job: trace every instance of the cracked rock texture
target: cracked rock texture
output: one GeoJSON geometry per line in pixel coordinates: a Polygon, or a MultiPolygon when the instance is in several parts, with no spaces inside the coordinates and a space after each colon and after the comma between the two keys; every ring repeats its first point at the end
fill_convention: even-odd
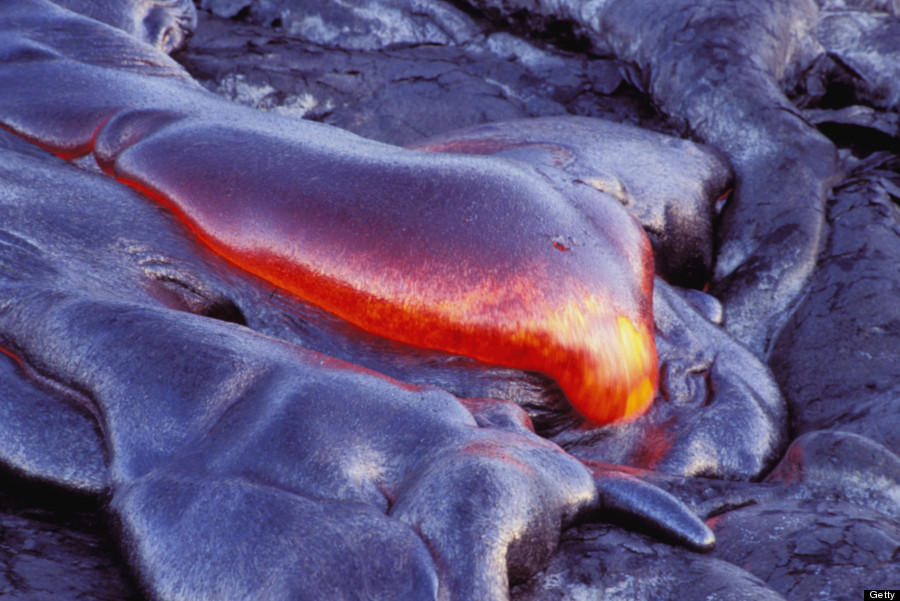
{"type": "Polygon", "coordinates": [[[481,32],[481,27],[466,13],[450,4],[436,0],[338,0],[324,4],[289,0],[202,0],[199,5],[217,16],[231,18],[243,13],[250,22],[261,25],[276,25],[286,32],[316,44],[353,50],[374,49],[397,45],[452,44],[465,42],[481,32]]]}
{"type": "Polygon", "coordinates": [[[856,172],[838,188],[827,210],[831,233],[811,283],[807,297],[797,310],[781,335],[770,363],[791,408],[793,426],[797,434],[820,429],[838,429],[858,433],[880,442],[896,453],[900,452],[900,431],[892,417],[900,414],[900,307],[897,300],[900,295],[900,220],[900,210],[896,204],[900,196],[897,159],[880,154],[857,166],[856,172]]]}
{"type": "Polygon", "coordinates": [[[454,129],[490,122],[570,113],[636,123],[658,131],[674,131],[643,96],[623,81],[617,60],[599,59],[543,47],[501,31],[461,46],[425,46],[353,52],[314,45],[295,38],[278,35],[267,28],[217,19],[201,12],[198,27],[190,46],[174,56],[205,86],[231,100],[256,108],[317,120],[376,140],[402,145],[454,129]]]}
{"type": "Polygon", "coordinates": [[[641,535],[603,526],[592,525],[565,532],[556,555],[543,573],[514,592],[515,598],[525,601],[575,601],[599,599],[628,599],[634,601],[676,601],[684,599],[714,599],[776,601],[784,599],[758,578],[732,564],[710,556],[699,556],[671,546],[651,540],[641,535]]]}
{"type": "Polygon", "coordinates": [[[900,575],[897,564],[900,557],[900,523],[880,513],[844,503],[824,500],[787,500],[731,511],[710,521],[719,542],[712,556],[740,567],[762,580],[787,599],[858,599],[864,589],[895,588],[900,575]]]}

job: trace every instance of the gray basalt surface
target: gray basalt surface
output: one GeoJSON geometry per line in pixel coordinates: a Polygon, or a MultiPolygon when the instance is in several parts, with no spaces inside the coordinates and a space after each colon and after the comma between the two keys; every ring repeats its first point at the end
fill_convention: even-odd
{"type": "Polygon", "coordinates": [[[466,13],[453,5],[439,0],[342,0],[324,5],[293,0],[201,0],[200,6],[221,17],[235,17],[243,11],[247,20],[260,25],[277,25],[287,33],[319,45],[350,50],[371,50],[400,45],[455,44],[466,42],[481,33],[482,28],[466,13]]]}
{"type": "Polygon", "coordinates": [[[893,586],[897,578],[897,555],[900,550],[900,529],[896,521],[880,513],[844,503],[824,500],[810,501],[791,500],[739,509],[710,520],[721,542],[712,556],[738,566],[765,582],[788,599],[853,599],[866,589],[893,586]]]}
{"type": "Polygon", "coordinates": [[[469,43],[456,46],[429,45],[354,52],[319,46],[251,24],[216,19],[201,11],[199,25],[190,46],[175,56],[199,82],[226,98],[256,108],[313,119],[374,139],[394,144],[406,144],[463,127],[520,118],[572,113],[649,125],[650,129],[672,131],[647,99],[625,84],[617,60],[559,51],[501,31],[487,34],[469,43]]]}
{"type": "Polygon", "coordinates": [[[828,211],[831,230],[824,257],[819,261],[806,298],[797,309],[779,339],[771,363],[790,405],[794,431],[800,433],[822,429],[837,429],[854,432],[880,442],[895,452],[900,452],[900,433],[888,416],[897,415],[900,410],[900,308],[897,304],[898,290],[897,266],[900,259],[900,210],[896,204],[900,194],[896,157],[877,154],[864,161],[837,189],[828,211]]]}

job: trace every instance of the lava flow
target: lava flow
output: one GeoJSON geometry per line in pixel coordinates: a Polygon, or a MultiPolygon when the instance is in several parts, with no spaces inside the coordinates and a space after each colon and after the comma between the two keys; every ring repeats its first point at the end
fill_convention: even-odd
{"type": "Polygon", "coordinates": [[[99,163],[117,179],[135,187],[172,209],[208,247],[234,264],[374,334],[416,346],[467,356],[488,363],[544,373],[558,383],[573,406],[592,422],[605,423],[642,413],[656,392],[658,374],[652,324],[652,260],[648,242],[637,224],[615,203],[594,208],[586,217],[556,190],[518,170],[481,159],[412,152],[334,133],[326,139],[195,119],[157,119],[145,112],[120,115],[106,124],[95,142],[99,163]],[[585,239],[559,253],[558,239],[577,239],[585,239]]]}

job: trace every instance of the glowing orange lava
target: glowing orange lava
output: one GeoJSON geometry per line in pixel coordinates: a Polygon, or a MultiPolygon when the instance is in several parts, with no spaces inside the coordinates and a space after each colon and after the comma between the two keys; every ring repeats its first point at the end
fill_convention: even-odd
{"type": "Polygon", "coordinates": [[[95,141],[98,164],[110,174],[170,208],[211,250],[236,265],[376,335],[412,345],[467,356],[491,364],[544,373],[557,382],[574,408],[591,421],[601,424],[642,414],[656,393],[658,377],[652,318],[652,255],[644,233],[616,203],[585,216],[552,189],[538,189],[541,182],[517,172],[483,171],[481,163],[432,155],[379,146],[348,158],[344,147],[299,143],[293,138],[186,120],[169,127],[152,113],[107,122],[95,141]],[[574,247],[557,241],[581,238],[574,247]],[[598,232],[584,234],[589,221],[598,232]]]}
{"type": "MultiPolygon", "coordinates": [[[[654,396],[658,377],[652,313],[653,258],[646,235],[615,199],[607,203],[580,196],[581,185],[563,195],[549,179],[510,162],[408,150],[374,142],[323,124],[281,118],[227,103],[206,92],[174,64],[154,59],[142,51],[113,57],[79,50],[69,61],[66,48],[56,49],[26,35],[2,70],[3,127],[71,161],[92,149],[99,168],[168,206],[212,251],[242,268],[374,334],[413,345],[468,356],[487,363],[540,372],[555,379],[573,406],[591,421],[605,423],[642,412],[654,396]],[[18,74],[27,67],[27,82],[18,74]]],[[[554,166],[573,160],[570,152],[553,143],[520,147],[521,152],[551,153],[554,166]]],[[[490,152],[496,144],[487,140],[474,150],[490,152]]]]}
{"type": "MultiPolygon", "coordinates": [[[[151,187],[132,181],[122,180],[171,208],[210,249],[234,264],[374,334],[423,348],[435,349],[470,357],[487,363],[543,373],[555,379],[574,408],[591,421],[600,424],[643,414],[656,394],[658,379],[657,359],[650,319],[635,321],[611,311],[608,299],[577,282],[567,282],[566,274],[557,274],[559,289],[580,292],[560,298],[542,296],[540,280],[550,278],[547,267],[526,272],[498,274],[498,279],[483,278],[454,292],[419,283],[430,277],[418,266],[394,257],[392,273],[403,274],[380,283],[364,260],[346,267],[356,276],[333,277],[290,260],[290,252],[278,246],[249,249],[239,241],[223,239],[218,233],[197,223],[196,216],[151,187]]],[[[317,242],[325,248],[336,241],[324,239],[317,242]]]]}

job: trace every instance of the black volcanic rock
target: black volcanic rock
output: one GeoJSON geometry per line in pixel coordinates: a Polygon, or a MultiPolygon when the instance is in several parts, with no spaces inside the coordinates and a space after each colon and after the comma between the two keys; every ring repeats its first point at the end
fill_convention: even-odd
{"type": "Polygon", "coordinates": [[[350,50],[370,50],[399,45],[450,44],[464,43],[480,33],[482,28],[469,15],[452,4],[441,0],[352,0],[329,3],[314,3],[298,0],[201,0],[200,6],[220,17],[239,18],[258,25],[275,26],[286,33],[319,45],[350,50]]]}
{"type": "Polygon", "coordinates": [[[900,565],[900,522],[878,512],[840,501],[786,500],[757,506],[750,506],[721,515],[710,522],[717,536],[718,544],[713,556],[738,566],[762,580],[787,599],[812,599],[824,597],[831,599],[857,599],[865,589],[890,589],[896,587],[900,565]]]}
{"type": "Polygon", "coordinates": [[[96,499],[26,480],[4,470],[0,476],[0,596],[6,601],[58,601],[62,599],[77,599],[87,601],[142,601],[146,599],[134,582],[124,560],[111,537],[101,503],[96,499]]]}
{"type": "Polygon", "coordinates": [[[609,58],[587,57],[536,44],[504,32],[494,32],[457,46],[431,45],[350,52],[316,45],[266,27],[228,21],[201,12],[198,29],[188,48],[174,55],[198,81],[226,98],[256,108],[324,122],[376,140],[402,145],[433,135],[473,125],[529,117],[561,115],[569,113],[635,123],[659,131],[674,131],[644,97],[624,83],[618,61],[609,58]]]}
{"type": "Polygon", "coordinates": [[[822,429],[846,430],[872,438],[895,452],[900,452],[900,430],[895,426],[900,410],[900,318],[898,266],[900,262],[900,212],[896,203],[900,195],[896,158],[874,155],[868,161],[858,166],[855,174],[841,184],[828,208],[831,233],[805,299],[781,334],[770,362],[790,405],[794,430],[799,433],[822,429]]]}

